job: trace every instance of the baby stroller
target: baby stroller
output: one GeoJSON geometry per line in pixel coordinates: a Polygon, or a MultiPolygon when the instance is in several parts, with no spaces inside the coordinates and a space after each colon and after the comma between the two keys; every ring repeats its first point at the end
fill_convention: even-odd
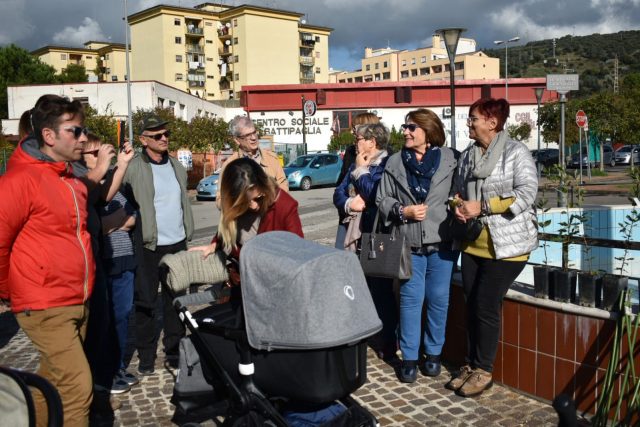
{"type": "MultiPolygon", "coordinates": [[[[224,421],[222,425],[245,426],[287,426],[291,425],[354,426],[378,426],[376,418],[349,396],[366,382],[366,340],[382,328],[369,293],[358,259],[354,254],[329,248],[303,239],[291,233],[277,231],[258,235],[244,245],[240,262],[241,285],[228,303],[211,305],[192,314],[186,305],[203,304],[191,295],[175,298],[174,305],[191,334],[181,341],[181,357],[172,401],[176,406],[175,423],[201,421],[211,418],[224,421]]],[[[218,297],[219,293],[204,292],[200,294],[218,297]]]]}

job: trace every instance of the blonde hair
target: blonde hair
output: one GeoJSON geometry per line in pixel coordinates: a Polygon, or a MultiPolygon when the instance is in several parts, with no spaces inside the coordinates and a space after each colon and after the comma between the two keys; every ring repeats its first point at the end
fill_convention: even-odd
{"type": "Polygon", "coordinates": [[[237,219],[249,211],[250,200],[247,193],[254,189],[263,195],[259,203],[258,215],[263,216],[275,201],[277,192],[277,186],[274,180],[268,177],[260,165],[253,160],[246,158],[239,158],[226,165],[223,171],[220,184],[221,196],[221,212],[218,233],[224,244],[224,250],[228,252],[237,246],[237,219]]]}

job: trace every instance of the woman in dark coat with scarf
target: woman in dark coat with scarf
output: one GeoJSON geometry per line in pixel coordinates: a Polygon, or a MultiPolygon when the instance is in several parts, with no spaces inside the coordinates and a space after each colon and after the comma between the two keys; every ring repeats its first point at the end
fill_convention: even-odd
{"type": "MultiPolygon", "coordinates": [[[[342,224],[346,229],[343,241],[336,241],[336,248],[359,252],[362,232],[371,232],[377,210],[375,199],[379,182],[382,176],[388,157],[386,149],[389,139],[389,132],[381,123],[356,125],[355,134],[357,153],[354,164],[352,164],[344,178],[334,192],[333,201],[343,219],[342,224]]],[[[383,329],[373,342],[373,346],[381,359],[393,358],[397,350],[397,339],[396,335],[397,321],[397,309],[393,289],[393,280],[374,277],[367,277],[367,282],[379,316],[383,324],[383,329]]]]}
{"type": "Polygon", "coordinates": [[[427,376],[438,376],[441,370],[440,356],[444,342],[452,269],[458,255],[452,248],[452,241],[446,225],[447,211],[447,202],[456,165],[456,155],[454,151],[444,146],[445,137],[443,124],[434,112],[426,109],[419,109],[407,113],[403,127],[405,142],[403,149],[389,158],[379,188],[376,200],[386,225],[400,226],[412,250],[412,277],[400,283],[400,347],[403,359],[398,375],[400,381],[410,383],[416,381],[420,346],[422,340],[426,356],[420,370],[427,376]],[[424,332],[421,331],[422,308],[426,302],[427,318],[424,332]]]}

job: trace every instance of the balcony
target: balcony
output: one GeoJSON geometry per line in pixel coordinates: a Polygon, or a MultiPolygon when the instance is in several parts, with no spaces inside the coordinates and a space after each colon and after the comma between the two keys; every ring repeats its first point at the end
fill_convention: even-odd
{"type": "Polygon", "coordinates": [[[231,38],[232,35],[230,23],[223,23],[223,26],[217,30],[218,34],[219,39],[224,39],[231,38]]]}
{"type": "Polygon", "coordinates": [[[204,53],[204,49],[202,46],[195,44],[187,44],[186,47],[186,51],[189,53],[200,53],[200,54],[204,53]]]}
{"type": "Polygon", "coordinates": [[[195,25],[186,25],[185,30],[186,34],[190,36],[201,37],[203,37],[203,28],[200,28],[195,25]]]}
{"type": "Polygon", "coordinates": [[[300,56],[299,59],[300,64],[307,67],[311,67],[315,64],[315,60],[314,57],[310,56],[300,56]]]}
{"type": "Polygon", "coordinates": [[[188,67],[190,72],[204,72],[205,70],[205,64],[201,62],[194,61],[188,63],[188,67]]]}
{"type": "Polygon", "coordinates": [[[189,87],[203,87],[205,86],[205,82],[204,81],[190,80],[188,82],[189,87]]]}
{"type": "Polygon", "coordinates": [[[231,84],[230,81],[225,78],[220,81],[219,86],[220,90],[228,90],[231,88],[231,84]]]}
{"type": "Polygon", "coordinates": [[[223,47],[225,48],[219,49],[218,48],[218,52],[220,56],[227,56],[232,54],[232,49],[228,46],[223,47]]]}

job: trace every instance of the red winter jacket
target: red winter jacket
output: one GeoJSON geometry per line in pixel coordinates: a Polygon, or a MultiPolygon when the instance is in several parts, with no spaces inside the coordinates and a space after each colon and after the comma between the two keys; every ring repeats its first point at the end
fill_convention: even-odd
{"type": "Polygon", "coordinates": [[[0,180],[0,297],[10,299],[12,311],[16,312],[82,304],[91,296],[94,280],[95,266],[91,248],[91,239],[87,227],[87,190],[85,185],[73,176],[71,167],[65,162],[54,162],[40,151],[35,139],[28,139],[21,142],[9,161],[7,172],[0,180]]]}

